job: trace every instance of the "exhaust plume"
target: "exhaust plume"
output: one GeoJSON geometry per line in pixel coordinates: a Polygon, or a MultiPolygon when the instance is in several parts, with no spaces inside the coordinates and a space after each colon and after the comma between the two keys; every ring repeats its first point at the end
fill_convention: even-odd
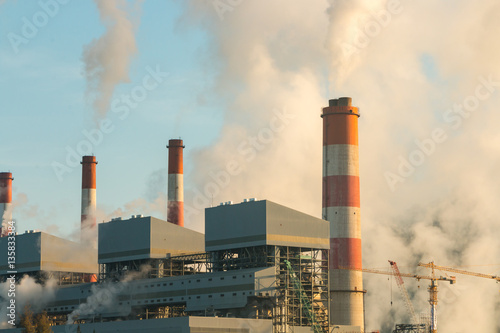
{"type": "MultiPolygon", "coordinates": [[[[91,287],[91,295],[87,298],[85,302],[80,304],[72,313],[68,315],[68,319],[67,324],[70,325],[74,323],[79,317],[83,317],[98,313],[107,309],[112,309],[119,313],[121,309],[117,306],[116,301],[119,294],[124,291],[128,283],[133,280],[143,278],[148,274],[152,267],[148,265],[142,265],[139,272],[130,272],[121,280],[117,282],[105,282],[100,284],[96,284],[91,287]]],[[[124,313],[125,315],[129,313],[124,313]]]]}
{"type": "MultiPolygon", "coordinates": [[[[185,225],[203,225],[203,209],[213,203],[250,197],[267,198],[319,217],[321,210],[321,129],[320,108],[330,97],[353,96],[360,107],[360,176],[364,267],[388,267],[387,259],[395,260],[404,272],[416,272],[418,260],[451,266],[498,264],[500,232],[497,225],[500,209],[493,198],[500,196],[500,180],[494,176],[500,164],[499,105],[500,69],[498,62],[500,48],[495,38],[500,29],[500,4],[493,0],[478,2],[457,2],[452,10],[446,2],[371,1],[365,0],[290,3],[286,0],[233,2],[230,10],[217,10],[208,2],[192,0],[185,4],[184,26],[203,24],[212,40],[205,53],[211,70],[218,70],[212,90],[205,93],[217,95],[222,104],[225,122],[217,140],[209,147],[191,151],[188,160],[194,163],[185,191],[185,225]]],[[[494,296],[498,288],[491,281],[457,276],[457,284],[453,286],[440,285],[442,291],[438,311],[438,328],[443,331],[499,331],[500,310],[494,296]]],[[[364,274],[366,297],[366,328],[390,332],[396,323],[409,322],[404,310],[390,307],[388,278],[364,274]]],[[[429,312],[427,284],[405,280],[417,312],[429,312]]],[[[473,270],[494,274],[500,266],[476,266],[473,270]]]]}
{"type": "MultiPolygon", "coordinates": [[[[48,303],[54,299],[55,293],[57,286],[56,281],[53,279],[48,280],[44,285],[39,284],[32,278],[26,275],[16,285],[15,297],[16,315],[16,319],[19,320],[22,315],[26,305],[30,305],[32,311],[35,313],[41,312],[48,303]]],[[[8,322],[9,318],[7,314],[8,307],[10,303],[10,298],[5,297],[0,304],[1,311],[0,312],[1,319],[0,320],[0,328],[2,329],[13,328],[8,322]]],[[[0,284],[0,294],[7,296],[9,293],[10,283],[8,281],[0,284]]]]}
{"type": "MultiPolygon", "coordinates": [[[[128,72],[130,63],[133,57],[137,51],[135,37],[134,24],[131,18],[132,13],[131,9],[125,0],[94,0],[99,11],[101,22],[106,26],[106,32],[99,39],[94,39],[91,43],[84,47],[83,58],[85,65],[85,73],[87,81],[87,95],[94,109],[94,120],[103,118],[106,114],[110,106],[111,99],[116,87],[120,83],[124,83],[129,82],[128,72]]],[[[136,0],[132,8],[137,9],[140,2],[136,0]]]]}

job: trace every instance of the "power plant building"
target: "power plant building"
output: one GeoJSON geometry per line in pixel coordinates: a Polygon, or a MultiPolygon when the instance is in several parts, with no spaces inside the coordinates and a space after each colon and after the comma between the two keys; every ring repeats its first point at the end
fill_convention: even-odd
{"type": "MultiPolygon", "coordinates": [[[[42,284],[55,277],[58,285],[51,299],[43,300],[36,306],[47,313],[54,332],[94,332],[239,332],[244,333],[331,332],[364,332],[363,286],[361,272],[343,268],[361,269],[361,247],[357,121],[360,111],[351,105],[350,97],[329,101],[329,106],[323,109],[323,192],[322,219],[267,200],[246,199],[239,203],[227,202],[205,209],[205,235],[184,227],[183,158],[183,140],[169,140],[168,193],[168,221],[149,216],[135,215],[128,219],[117,218],[95,225],[96,195],[96,156],[84,156],[82,160],[82,199],[80,244],[40,232],[29,232],[16,236],[18,280],[26,273],[42,284]]],[[[0,258],[0,275],[5,282],[9,273],[6,258],[0,258]]],[[[0,186],[11,187],[12,175],[3,173],[0,177],[0,186]]],[[[0,236],[0,250],[6,252],[8,238],[0,236]]],[[[22,332],[18,327],[5,332],[22,332]]],[[[8,204],[8,196],[0,196],[8,204]]]]}
{"type": "MultiPolygon", "coordinates": [[[[20,280],[25,275],[32,276],[38,283],[44,283],[50,279],[55,279],[58,284],[62,285],[83,283],[91,281],[92,276],[96,275],[98,271],[97,258],[97,251],[92,251],[78,243],[48,234],[44,232],[34,231],[27,231],[26,233],[15,236],[15,244],[16,248],[15,259],[15,274],[9,266],[8,255],[0,256],[0,278],[3,282],[8,277],[14,275],[16,280],[20,280]]],[[[0,249],[1,253],[8,253],[8,247],[9,237],[0,237],[0,249]]]]}

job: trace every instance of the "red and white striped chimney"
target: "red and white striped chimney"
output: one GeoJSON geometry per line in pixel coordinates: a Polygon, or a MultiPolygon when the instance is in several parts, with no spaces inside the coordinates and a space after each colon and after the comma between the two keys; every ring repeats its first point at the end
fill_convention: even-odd
{"type": "Polygon", "coordinates": [[[97,162],[95,156],[83,156],[81,164],[82,164],[82,188],[81,211],[81,239],[88,238],[91,240],[97,231],[96,224],[96,168],[97,162]]]}
{"type": "Polygon", "coordinates": [[[363,300],[364,294],[361,271],[338,269],[342,267],[346,267],[358,269],[362,269],[360,209],[359,160],[358,137],[358,117],[360,116],[358,108],[351,106],[351,98],[346,97],[330,100],[328,107],[323,108],[323,219],[328,220],[330,225],[330,322],[334,325],[349,325],[358,326],[364,331],[364,311],[363,300]]]}
{"type": "Polygon", "coordinates": [[[167,216],[168,221],[179,226],[184,226],[184,205],[183,176],[183,141],[179,139],[170,139],[167,147],[168,149],[168,218],[167,216]]]}
{"type": "Polygon", "coordinates": [[[2,172],[0,175],[0,217],[1,221],[0,236],[5,236],[8,232],[8,222],[12,220],[12,179],[13,181],[12,173],[8,172],[2,172]]]}

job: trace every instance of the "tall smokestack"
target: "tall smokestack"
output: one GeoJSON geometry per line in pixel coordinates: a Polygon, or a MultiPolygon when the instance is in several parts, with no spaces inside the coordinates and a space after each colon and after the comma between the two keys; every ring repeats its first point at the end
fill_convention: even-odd
{"type": "Polygon", "coordinates": [[[168,152],[168,221],[179,226],[184,226],[184,216],[183,203],[184,199],[183,186],[183,141],[179,139],[170,139],[167,147],[169,151],[168,152]]]}
{"type": "Polygon", "coordinates": [[[97,231],[96,226],[96,170],[97,161],[95,156],[83,156],[81,164],[82,164],[82,188],[81,211],[81,241],[88,235],[90,237],[97,231]]]}
{"type": "Polygon", "coordinates": [[[358,117],[360,116],[358,108],[351,106],[351,98],[344,97],[338,99],[330,100],[328,107],[323,108],[323,168],[323,219],[328,220],[330,224],[330,321],[332,325],[351,325],[358,326],[364,331],[364,317],[362,273],[359,271],[339,269],[339,267],[362,268],[360,212],[359,161],[358,136],[358,117]]]}
{"type": "Polygon", "coordinates": [[[12,173],[8,172],[2,172],[0,175],[0,217],[1,221],[0,232],[0,236],[5,236],[8,232],[8,222],[12,220],[12,182],[13,180],[12,173]]]}

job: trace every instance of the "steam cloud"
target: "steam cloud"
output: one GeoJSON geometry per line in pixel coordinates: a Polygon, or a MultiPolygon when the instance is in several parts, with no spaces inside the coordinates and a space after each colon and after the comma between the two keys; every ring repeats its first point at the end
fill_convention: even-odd
{"type": "MultiPolygon", "coordinates": [[[[415,272],[418,261],[431,261],[448,266],[497,265],[484,267],[474,266],[469,270],[498,273],[500,232],[497,226],[500,208],[496,202],[500,194],[500,177],[495,177],[500,161],[500,137],[498,130],[500,115],[497,111],[500,84],[499,47],[495,37],[500,30],[500,4],[493,0],[472,3],[460,1],[451,9],[447,2],[401,1],[397,10],[387,15],[394,1],[322,1],[290,3],[286,0],[233,2],[231,10],[219,11],[209,2],[192,0],[187,3],[182,23],[186,26],[203,22],[212,39],[206,52],[211,68],[220,68],[212,92],[225,104],[224,115],[226,122],[217,141],[212,146],[190,153],[195,169],[186,178],[186,226],[203,226],[203,210],[213,199],[216,203],[250,197],[266,198],[317,216],[321,213],[321,165],[322,153],[320,108],[327,105],[328,98],[351,96],[355,105],[360,107],[360,159],[364,266],[389,269],[387,259],[397,260],[402,272],[415,272]],[[293,115],[279,132],[263,135],[277,108],[293,115]],[[490,81],[491,95],[454,112],[454,105],[472,103],[482,78],[490,81]],[[412,153],[423,150],[423,160],[400,173],[412,153]],[[428,141],[437,127],[444,132],[446,139],[434,145],[428,141]],[[237,175],[227,175],[227,162],[237,160],[241,169],[237,175]],[[401,177],[392,189],[386,178],[388,172],[401,177]]],[[[440,330],[450,332],[494,332],[500,329],[500,310],[496,285],[490,280],[457,275],[458,283],[452,287],[441,283],[438,309],[440,330]]],[[[394,294],[394,308],[390,304],[390,285],[385,276],[365,274],[367,328],[390,332],[395,323],[410,322],[398,293],[394,294]]],[[[417,312],[428,312],[426,283],[406,279],[406,283],[417,312]]],[[[430,273],[418,268],[420,274],[430,273]]]]}
{"type": "MultiPolygon", "coordinates": [[[[52,279],[48,280],[43,286],[35,282],[35,280],[28,276],[24,276],[16,286],[15,294],[16,316],[18,320],[19,320],[23,313],[25,306],[29,304],[33,313],[41,312],[48,303],[54,299],[56,287],[56,281],[52,279]]],[[[8,323],[9,317],[7,317],[7,312],[10,300],[8,297],[2,300],[0,307],[0,329],[12,328],[12,326],[8,323]]],[[[9,295],[10,284],[8,281],[0,284],[0,295],[9,295]]]]}
{"type": "MultiPolygon", "coordinates": [[[[96,284],[91,287],[91,295],[86,300],[86,302],[80,304],[72,313],[68,315],[68,320],[67,324],[70,325],[74,323],[79,317],[83,317],[98,313],[101,311],[112,309],[119,313],[120,309],[116,301],[119,294],[123,292],[129,282],[136,279],[143,278],[151,270],[151,266],[143,265],[138,272],[130,272],[125,275],[123,279],[117,282],[105,282],[101,284],[96,284]]],[[[128,313],[124,313],[125,316],[128,313]]]]}
{"type": "MultiPolygon", "coordinates": [[[[95,39],[88,45],[84,47],[83,58],[85,65],[85,73],[87,81],[87,94],[95,111],[95,119],[99,119],[105,116],[110,106],[111,99],[116,86],[120,83],[129,82],[128,71],[131,60],[137,50],[136,45],[134,31],[134,24],[130,18],[130,11],[127,11],[127,1],[123,0],[94,0],[98,8],[100,14],[100,18],[106,27],[106,32],[99,39],[95,39]]],[[[137,0],[133,6],[137,9],[139,2],[137,0]]]]}

